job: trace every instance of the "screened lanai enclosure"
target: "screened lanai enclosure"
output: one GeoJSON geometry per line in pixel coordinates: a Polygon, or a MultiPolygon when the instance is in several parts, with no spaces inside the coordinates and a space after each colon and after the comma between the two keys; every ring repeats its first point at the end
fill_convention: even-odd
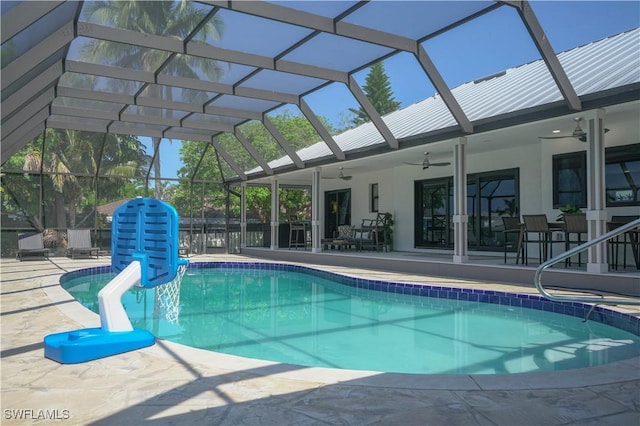
{"type": "MultiPolygon", "coordinates": [[[[173,141],[164,139],[148,146],[133,136],[58,129],[48,129],[3,164],[2,188],[3,194],[2,227],[2,256],[15,256],[17,233],[32,231],[44,232],[45,244],[53,252],[64,253],[66,246],[66,229],[71,228],[90,228],[93,232],[95,243],[106,253],[110,248],[111,216],[119,205],[136,196],[152,197],[170,202],[177,209],[180,219],[180,245],[191,253],[202,253],[224,249],[234,252],[239,250],[240,214],[240,200],[238,192],[225,182],[225,173],[229,173],[210,144],[198,142],[182,142],[181,153],[171,152],[173,141]],[[182,163],[176,175],[162,174],[163,154],[168,157],[180,155],[182,163]]],[[[248,244],[252,246],[268,246],[270,241],[270,187],[256,185],[247,189],[248,215],[248,244]]],[[[279,188],[283,218],[296,215],[302,218],[310,216],[310,200],[309,189],[302,187],[279,188]]]]}
{"type": "MultiPolygon", "coordinates": [[[[480,1],[2,1],[2,177],[2,257],[15,256],[19,232],[44,232],[45,245],[55,253],[65,253],[67,229],[90,228],[94,243],[107,253],[110,247],[111,215],[120,204],[136,196],[153,197],[171,203],[180,215],[180,245],[190,253],[239,250],[243,247],[283,247],[288,235],[278,224],[299,221],[311,224],[315,237],[336,233],[332,227],[395,208],[399,237],[418,235],[415,247],[454,240],[453,223],[462,223],[466,202],[447,212],[447,237],[420,234],[411,206],[429,204],[412,196],[434,186],[419,170],[405,165],[422,161],[428,151],[434,163],[450,164],[446,186],[462,200],[466,200],[466,156],[523,149],[559,128],[570,133],[579,117],[598,145],[607,131],[617,147],[616,163],[640,164],[634,123],[640,89],[637,21],[616,35],[586,35],[582,46],[563,44],[561,33],[575,10],[560,2],[480,1]],[[348,202],[348,210],[330,209],[332,197],[348,202]],[[412,201],[398,202],[388,194],[406,190],[412,201]],[[608,107],[606,130],[597,111],[608,107]],[[393,180],[394,191],[384,186],[393,180]]],[[[522,172],[513,165],[508,172],[508,193],[492,190],[494,214],[527,210],[522,172]]],[[[622,206],[638,206],[637,173],[633,168],[619,193],[635,192],[622,206]]],[[[502,228],[490,227],[491,249],[500,249],[502,228]]],[[[492,212],[478,211],[478,230],[485,219],[492,223],[492,212]]],[[[475,173],[474,178],[481,182],[487,175],[475,173]]],[[[586,184],[579,189],[586,200],[586,184]]]]}

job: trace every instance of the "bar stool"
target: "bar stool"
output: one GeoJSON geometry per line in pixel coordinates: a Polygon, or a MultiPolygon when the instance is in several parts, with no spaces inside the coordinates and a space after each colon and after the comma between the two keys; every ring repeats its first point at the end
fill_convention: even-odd
{"type": "MultiPolygon", "coordinates": [[[[616,236],[615,239],[610,240],[611,252],[611,258],[610,260],[611,268],[617,270],[618,266],[619,249],[622,244],[623,251],[623,269],[626,269],[627,257],[627,245],[631,246],[633,243],[631,235],[626,232],[624,234],[616,236]]],[[[609,231],[640,218],[640,216],[613,216],[608,226],[609,231]]]]}
{"type": "MultiPolygon", "coordinates": [[[[582,235],[587,234],[588,230],[588,224],[586,218],[586,214],[582,213],[565,213],[563,216],[565,227],[564,229],[565,233],[565,250],[567,251],[571,248],[571,244],[579,245],[587,240],[582,241],[582,235]],[[571,236],[575,234],[576,236],[576,240],[571,241],[571,236]]],[[[565,266],[571,266],[571,258],[567,258],[565,261],[565,266]]],[[[578,253],[578,266],[581,266],[581,253],[578,253]]]]}
{"type": "Polygon", "coordinates": [[[504,263],[507,264],[507,256],[508,236],[516,233],[517,237],[516,264],[518,264],[519,258],[522,254],[522,259],[524,264],[524,252],[522,243],[523,233],[523,225],[520,223],[519,218],[515,217],[504,216],[502,217],[504,228],[504,263]]]}
{"type": "Polygon", "coordinates": [[[294,248],[306,248],[306,227],[304,223],[298,221],[296,216],[290,217],[289,249],[294,248]]]}
{"type": "MultiPolygon", "coordinates": [[[[542,214],[536,214],[534,215],[523,215],[524,229],[525,261],[525,265],[528,265],[528,256],[526,253],[528,243],[538,243],[539,255],[540,263],[547,260],[550,254],[552,257],[553,231],[549,226],[546,215],[542,214]]],[[[565,241],[559,240],[555,243],[562,243],[565,241]]]]}

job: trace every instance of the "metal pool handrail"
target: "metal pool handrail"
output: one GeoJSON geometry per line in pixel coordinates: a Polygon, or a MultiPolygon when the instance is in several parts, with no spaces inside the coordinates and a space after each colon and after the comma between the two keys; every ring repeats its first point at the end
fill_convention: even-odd
{"type": "Polygon", "coordinates": [[[577,246],[551,259],[546,261],[537,267],[534,276],[534,283],[537,290],[545,297],[553,301],[562,302],[581,302],[602,304],[623,305],[640,305],[640,299],[626,299],[606,297],[586,296],[566,296],[554,295],[548,292],[543,286],[541,282],[541,274],[548,268],[574,255],[584,251],[590,247],[599,244],[624,233],[629,230],[640,226],[640,218],[631,222],[621,225],[613,230],[585,243],[577,246]]]}

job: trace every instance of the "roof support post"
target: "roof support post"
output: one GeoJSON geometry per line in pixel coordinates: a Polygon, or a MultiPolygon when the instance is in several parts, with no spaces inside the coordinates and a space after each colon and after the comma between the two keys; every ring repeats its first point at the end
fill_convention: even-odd
{"type": "Polygon", "coordinates": [[[559,89],[571,110],[578,111],[582,110],[581,101],[567,76],[554,51],[550,43],[528,1],[505,1],[503,2],[515,7],[544,61],[559,89]]]}
{"type": "Polygon", "coordinates": [[[342,150],[338,145],[334,139],[329,133],[306,102],[301,97],[299,107],[302,112],[317,132],[334,154],[338,160],[345,160],[346,156],[342,150]]]}
{"type": "Polygon", "coordinates": [[[321,195],[321,167],[315,167],[312,173],[312,202],[311,200],[312,208],[312,216],[311,220],[312,234],[311,238],[312,240],[312,252],[322,252],[320,227],[321,221],[321,201],[320,203],[321,195]]]}
{"type": "MultiPolygon", "coordinates": [[[[605,112],[602,108],[589,113],[587,121],[588,125],[587,132],[587,207],[586,216],[588,223],[588,241],[607,233],[606,223],[607,219],[605,173],[605,149],[604,122],[605,112]]],[[[607,242],[588,247],[587,258],[587,271],[593,273],[608,273],[607,250],[607,242]]]]}
{"type": "Polygon", "coordinates": [[[381,134],[391,149],[398,149],[399,143],[379,114],[364,92],[353,77],[354,76],[349,76],[349,81],[348,88],[365,111],[370,118],[371,121],[381,134]]]}
{"type": "Polygon", "coordinates": [[[281,146],[297,167],[301,169],[305,167],[304,163],[278,130],[264,113],[262,122],[266,128],[281,146]]]}
{"type": "Polygon", "coordinates": [[[454,250],[453,263],[466,263],[468,260],[468,249],[467,245],[468,233],[467,195],[466,149],[467,141],[466,137],[461,137],[457,139],[453,148],[454,170],[454,212],[453,216],[454,232],[454,250]]]}
{"type": "Polygon", "coordinates": [[[241,231],[240,244],[241,250],[247,247],[247,217],[246,200],[247,182],[243,181],[240,186],[240,227],[241,231]]]}
{"type": "Polygon", "coordinates": [[[271,177],[271,236],[270,249],[274,250],[278,249],[279,245],[279,182],[276,176],[271,177]]]}

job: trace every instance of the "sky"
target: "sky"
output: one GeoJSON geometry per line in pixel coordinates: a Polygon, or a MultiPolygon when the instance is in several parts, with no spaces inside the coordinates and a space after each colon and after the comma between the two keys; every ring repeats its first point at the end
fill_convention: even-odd
{"type": "MultiPolygon", "coordinates": [[[[540,59],[540,55],[531,41],[523,24],[516,12],[511,7],[503,7],[424,43],[423,46],[450,88],[517,66],[540,59]]],[[[640,26],[640,0],[614,1],[546,1],[531,1],[532,7],[554,50],[558,53],[640,26]]],[[[413,56],[407,53],[402,53],[386,60],[384,64],[394,96],[403,108],[433,95],[435,90],[413,56]]],[[[337,128],[342,128],[349,117],[348,108],[360,108],[344,84],[333,84],[317,92],[306,96],[305,100],[317,115],[325,117],[337,128]]],[[[179,163],[179,140],[169,144],[162,142],[163,177],[175,178],[179,163]]],[[[362,88],[368,71],[364,70],[354,76],[362,88]]],[[[285,106],[293,114],[299,113],[294,106],[285,106]]],[[[139,138],[150,148],[151,143],[149,138],[139,138]]]]}

